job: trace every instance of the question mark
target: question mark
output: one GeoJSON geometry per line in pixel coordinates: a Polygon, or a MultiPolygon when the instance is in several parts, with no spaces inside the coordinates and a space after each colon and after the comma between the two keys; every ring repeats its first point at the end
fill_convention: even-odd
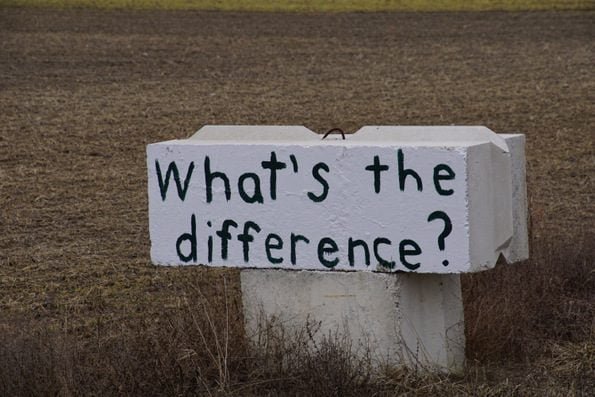
{"type": "MultiPolygon", "coordinates": [[[[444,223],[444,228],[438,237],[438,246],[440,251],[444,251],[445,247],[445,238],[451,233],[452,229],[452,224],[450,219],[446,213],[442,211],[435,211],[429,215],[427,221],[430,222],[436,219],[441,219],[444,223]]],[[[442,263],[444,266],[448,266],[449,261],[445,259],[442,263]]]]}

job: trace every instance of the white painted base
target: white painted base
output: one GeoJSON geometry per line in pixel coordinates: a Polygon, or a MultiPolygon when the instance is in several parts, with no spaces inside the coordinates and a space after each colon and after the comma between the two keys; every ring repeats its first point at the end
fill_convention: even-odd
{"type": "Polygon", "coordinates": [[[400,273],[394,274],[357,272],[353,273],[247,269],[241,271],[241,283],[246,331],[256,342],[263,319],[275,319],[289,335],[303,332],[306,326],[312,337],[311,344],[319,345],[323,338],[332,335],[338,339],[347,341],[356,357],[371,357],[374,367],[403,365],[430,370],[457,373],[464,369],[465,349],[463,311],[459,275],[400,273]]]}

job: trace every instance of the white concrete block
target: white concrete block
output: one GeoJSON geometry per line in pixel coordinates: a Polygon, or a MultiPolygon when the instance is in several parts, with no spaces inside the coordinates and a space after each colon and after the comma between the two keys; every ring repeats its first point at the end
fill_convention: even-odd
{"type": "Polygon", "coordinates": [[[233,141],[247,143],[258,141],[283,142],[316,141],[320,140],[320,136],[304,126],[285,126],[279,125],[249,126],[221,125],[205,125],[188,140],[209,141],[233,141]]]}
{"type": "Polygon", "coordinates": [[[513,235],[511,241],[503,250],[503,254],[506,260],[510,264],[529,259],[528,213],[528,209],[526,179],[525,134],[499,134],[504,139],[508,146],[511,155],[512,189],[512,203],[513,235]]]}
{"type": "Polygon", "coordinates": [[[406,355],[404,363],[410,366],[420,364],[425,368],[434,369],[454,373],[460,373],[464,370],[465,354],[464,318],[460,279],[458,274],[443,275],[437,274],[424,274],[404,273],[399,275],[401,279],[401,289],[400,300],[398,305],[401,316],[400,330],[402,349],[406,355]]]}
{"type": "Polygon", "coordinates": [[[167,265],[194,264],[256,268],[362,271],[408,271],[424,273],[456,273],[480,270],[494,266],[500,254],[508,252],[513,236],[513,213],[512,178],[516,175],[511,168],[511,155],[505,140],[484,127],[365,127],[345,140],[323,140],[303,126],[206,126],[190,139],[162,142],[148,146],[150,235],[152,243],[151,256],[154,263],[167,265]]]}
{"type": "Polygon", "coordinates": [[[241,272],[242,294],[247,334],[257,336],[261,316],[278,318],[289,331],[299,331],[309,323],[316,331],[313,342],[327,335],[343,335],[351,341],[357,355],[370,351],[376,364],[409,365],[458,372],[464,367],[464,325],[459,273],[491,268],[501,254],[511,263],[528,258],[527,209],[523,134],[496,135],[485,127],[365,127],[344,141],[334,137],[324,141],[303,126],[206,126],[189,139],[148,145],[149,203],[152,262],[159,264],[198,264],[249,267],[241,272]],[[262,161],[271,161],[273,151],[289,173],[277,179],[276,199],[270,194],[270,175],[262,167],[262,161]],[[367,265],[363,248],[352,246],[353,260],[349,258],[349,238],[364,240],[373,253],[396,265],[390,269],[372,260],[367,265]],[[269,182],[262,190],[262,202],[247,203],[240,195],[240,178],[248,172],[255,176],[242,177],[253,182],[243,193],[254,198],[256,179],[269,182]],[[422,253],[410,256],[418,261],[419,267],[408,267],[397,246],[405,240],[416,241],[422,253]],[[230,181],[229,194],[220,180],[208,188],[206,156],[212,172],[225,172],[230,181]],[[427,221],[433,211],[446,213],[453,229],[445,234],[443,248],[438,245],[441,233],[447,230],[441,218],[427,221]],[[425,188],[418,192],[416,176],[405,176],[404,190],[399,190],[403,170],[414,170],[425,188]],[[316,248],[325,237],[332,237],[337,245],[319,254],[316,248]],[[242,232],[249,220],[259,225],[261,231],[248,234],[242,232]],[[438,171],[438,183],[434,179],[436,166],[446,164],[456,177],[450,178],[444,169],[438,171]],[[375,157],[389,169],[366,170],[375,157]],[[322,162],[328,165],[329,172],[319,172],[317,179],[311,169],[322,162]],[[292,249],[291,232],[315,242],[311,246],[298,239],[292,249]],[[329,188],[325,198],[315,203],[307,193],[320,198],[325,188],[322,178],[329,188]],[[224,238],[216,233],[227,234],[221,226],[227,221],[230,234],[224,238]],[[361,270],[365,272],[320,272],[326,270],[361,270]],[[381,189],[376,193],[376,173],[380,174],[381,189]],[[325,262],[337,258],[335,266],[325,266],[325,262]],[[439,195],[440,190],[453,190],[451,195],[439,195]],[[306,271],[274,270],[270,269],[310,269],[306,271]],[[271,257],[284,260],[271,264],[271,257]],[[401,154],[405,165],[398,168],[401,154]]]}
{"type": "Polygon", "coordinates": [[[289,335],[303,333],[308,326],[308,334],[312,335],[311,347],[320,346],[323,339],[330,335],[347,338],[351,344],[352,354],[359,358],[371,357],[374,367],[405,365],[453,373],[462,371],[464,364],[464,327],[459,275],[439,275],[404,273],[393,274],[360,272],[356,273],[246,269],[241,272],[241,282],[244,312],[247,333],[256,342],[259,338],[259,332],[264,329],[263,321],[275,319],[275,324],[280,324],[289,335]]]}

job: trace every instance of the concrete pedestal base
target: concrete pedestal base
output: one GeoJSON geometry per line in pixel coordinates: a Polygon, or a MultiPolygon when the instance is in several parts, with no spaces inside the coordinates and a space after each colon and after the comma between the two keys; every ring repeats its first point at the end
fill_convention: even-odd
{"type": "Polygon", "coordinates": [[[303,331],[305,327],[310,327],[312,345],[331,335],[347,340],[355,356],[370,355],[375,366],[389,365],[398,366],[403,365],[453,373],[461,372],[464,368],[465,350],[463,311],[459,274],[373,273],[362,272],[352,273],[247,269],[241,271],[241,285],[247,334],[256,339],[263,320],[274,319],[289,333],[303,331]]]}

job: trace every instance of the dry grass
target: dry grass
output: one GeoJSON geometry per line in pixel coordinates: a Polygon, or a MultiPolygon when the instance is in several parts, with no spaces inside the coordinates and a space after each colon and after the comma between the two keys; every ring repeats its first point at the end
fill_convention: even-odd
{"type": "Polygon", "coordinates": [[[565,249],[567,245],[562,242],[549,242],[549,246],[538,240],[533,240],[533,255],[530,261],[514,267],[498,267],[492,271],[463,276],[467,339],[470,356],[484,362],[488,360],[522,360],[537,353],[548,353],[551,341],[577,343],[592,340],[595,329],[595,271],[593,267],[594,250],[592,244],[585,246],[576,245],[572,251],[565,249]]]}
{"type": "Polygon", "coordinates": [[[594,249],[593,126],[593,13],[338,14],[330,15],[22,10],[0,8],[0,255],[0,395],[288,394],[351,395],[586,395],[593,387],[594,249]],[[318,132],[336,126],[351,132],[366,124],[484,124],[498,132],[526,132],[532,232],[532,260],[463,278],[469,367],[464,377],[431,376],[395,368],[379,381],[372,379],[342,341],[333,340],[313,351],[304,349],[299,340],[284,337],[282,331],[263,328],[267,348],[257,354],[248,347],[243,336],[238,273],[229,270],[196,268],[172,269],[151,267],[148,256],[145,144],[188,135],[204,124],[304,124],[318,132]]]}
{"type": "MultiPolygon", "coordinates": [[[[548,283],[545,288],[550,297],[537,303],[535,294],[525,295],[532,302],[513,308],[504,306],[499,312],[477,313],[477,306],[496,305],[492,294],[472,298],[480,304],[467,306],[467,314],[475,317],[477,328],[468,329],[472,354],[482,357],[471,358],[465,375],[454,377],[401,368],[388,368],[379,374],[373,370],[372,362],[355,355],[347,341],[331,336],[312,348],[310,332],[288,333],[273,321],[262,323],[257,345],[247,345],[239,313],[237,293],[229,289],[230,275],[220,273],[215,279],[217,294],[207,296],[198,286],[203,284],[199,271],[189,270],[177,296],[177,305],[163,308],[160,317],[129,316],[135,320],[117,321],[95,314],[88,334],[63,322],[60,329],[35,326],[29,321],[14,321],[0,332],[0,395],[56,395],[303,395],[336,396],[387,395],[431,396],[439,395],[466,396],[547,395],[551,396],[586,395],[595,387],[595,334],[585,319],[593,316],[592,303],[578,316],[557,313],[556,308],[545,308],[560,298],[560,290],[548,283]],[[529,329],[518,329],[536,320],[547,321],[529,329]],[[560,327],[559,320],[576,328],[560,327]],[[564,335],[550,333],[571,331],[564,335]]],[[[591,277],[587,292],[571,288],[574,299],[587,297],[595,283],[591,277]]],[[[498,281],[500,277],[492,275],[492,281],[498,281]]],[[[539,283],[529,283],[529,287],[537,287],[539,283]]]]}

